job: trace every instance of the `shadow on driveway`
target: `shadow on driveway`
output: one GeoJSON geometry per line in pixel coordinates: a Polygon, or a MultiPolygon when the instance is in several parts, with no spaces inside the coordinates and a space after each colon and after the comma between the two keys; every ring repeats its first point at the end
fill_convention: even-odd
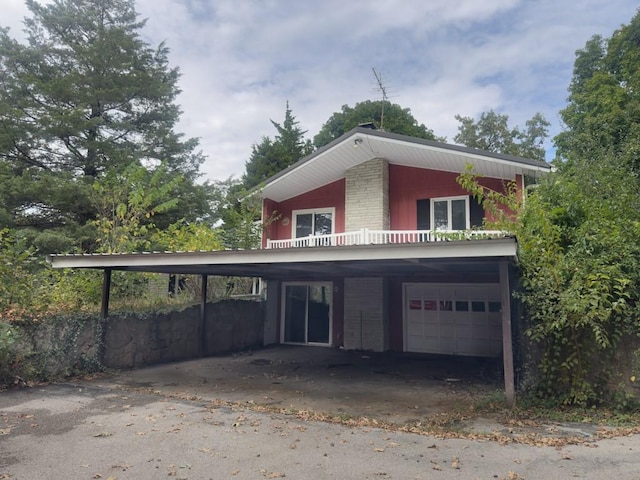
{"type": "Polygon", "coordinates": [[[464,357],[442,357],[388,353],[376,354],[317,347],[275,346],[253,352],[161,365],[125,372],[89,381],[100,386],[133,390],[183,398],[238,403],[248,403],[280,410],[304,410],[348,417],[366,417],[397,424],[416,421],[428,416],[449,411],[474,400],[477,395],[503,389],[500,359],[483,359],[464,357]]]}

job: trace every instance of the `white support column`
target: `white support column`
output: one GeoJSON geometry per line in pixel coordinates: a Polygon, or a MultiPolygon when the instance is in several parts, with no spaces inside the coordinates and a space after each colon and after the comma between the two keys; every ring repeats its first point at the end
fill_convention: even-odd
{"type": "Polygon", "coordinates": [[[511,295],[509,281],[508,263],[503,261],[499,265],[499,275],[501,292],[502,316],[503,357],[505,390],[506,400],[507,407],[512,408],[515,406],[515,397],[514,364],[512,339],[511,316],[511,310],[510,306],[511,300],[511,295]]]}

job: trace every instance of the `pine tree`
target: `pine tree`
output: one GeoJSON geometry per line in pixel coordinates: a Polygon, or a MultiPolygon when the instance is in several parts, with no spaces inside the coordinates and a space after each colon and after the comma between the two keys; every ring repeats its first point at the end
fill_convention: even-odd
{"type": "Polygon", "coordinates": [[[181,199],[183,209],[201,216],[206,210],[206,196],[195,182],[203,157],[197,150],[197,140],[184,138],[174,130],[181,112],[175,101],[178,92],[179,71],[168,64],[168,48],[162,43],[155,49],[141,39],[140,32],[146,22],[139,20],[132,0],[61,0],[45,5],[26,0],[31,16],[24,20],[28,43],[23,44],[11,38],[7,29],[0,29],[0,186],[6,210],[0,213],[0,221],[10,219],[9,226],[28,229],[33,236],[45,230],[54,231],[68,238],[92,237],[86,226],[97,217],[97,209],[90,203],[91,185],[111,171],[122,172],[132,165],[142,166],[152,172],[162,164],[168,183],[182,177],[170,194],[181,199]]]}
{"type": "Polygon", "coordinates": [[[280,124],[272,120],[271,122],[278,132],[274,139],[264,136],[260,143],[252,145],[252,155],[245,165],[245,172],[242,179],[243,186],[247,189],[253,188],[300,159],[312,152],[313,148],[310,141],[304,139],[305,131],[299,127],[299,123],[292,114],[292,111],[287,101],[284,122],[280,124]]]}

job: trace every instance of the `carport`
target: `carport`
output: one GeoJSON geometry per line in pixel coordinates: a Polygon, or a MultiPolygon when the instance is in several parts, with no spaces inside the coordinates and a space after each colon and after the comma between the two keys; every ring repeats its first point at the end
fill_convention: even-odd
{"type": "MultiPolygon", "coordinates": [[[[197,252],[155,252],[116,254],[70,255],[50,255],[48,260],[54,268],[84,268],[104,270],[101,320],[106,323],[109,313],[109,298],[112,270],[175,274],[193,274],[202,276],[202,284],[200,316],[203,321],[207,301],[206,290],[208,276],[261,277],[267,281],[267,324],[264,329],[279,330],[281,286],[284,282],[324,280],[328,278],[339,279],[355,279],[357,283],[366,283],[364,279],[379,278],[390,283],[392,297],[395,286],[428,278],[429,282],[452,282],[459,278],[471,279],[475,282],[499,285],[503,367],[507,404],[513,407],[515,400],[511,297],[513,277],[511,267],[516,258],[517,244],[515,238],[498,238],[500,239],[448,241],[425,243],[296,248],[269,250],[256,250],[197,252]]],[[[392,325],[390,329],[391,344],[403,345],[392,325]]],[[[270,343],[278,343],[278,335],[272,331],[269,335],[270,343]]],[[[333,286],[338,294],[340,288],[333,286]]]]}

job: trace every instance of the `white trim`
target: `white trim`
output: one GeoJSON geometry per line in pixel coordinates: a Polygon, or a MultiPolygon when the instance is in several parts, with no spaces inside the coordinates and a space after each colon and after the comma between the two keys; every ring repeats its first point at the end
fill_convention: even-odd
{"type": "Polygon", "coordinates": [[[157,252],[118,254],[90,254],[52,255],[47,257],[53,268],[107,268],[146,271],[161,271],[163,267],[209,266],[213,275],[217,267],[226,266],[250,266],[262,264],[280,264],[310,262],[374,260],[427,259],[506,257],[510,259],[517,259],[517,243],[515,238],[500,238],[487,240],[437,242],[381,245],[356,245],[339,247],[295,248],[199,252],[157,252]],[[157,270],[145,270],[152,267],[157,270]]]}
{"type": "MultiPolygon", "coordinates": [[[[290,282],[282,282],[281,287],[280,342],[282,344],[299,345],[332,347],[333,323],[333,307],[334,301],[333,282],[317,281],[303,282],[305,281],[294,281],[290,282]],[[310,342],[306,341],[302,343],[296,342],[285,342],[285,335],[286,301],[286,286],[304,286],[308,287],[315,286],[319,286],[326,287],[330,295],[329,312],[329,322],[328,343],[310,342]]],[[[308,337],[308,309],[307,308],[305,321],[305,341],[308,337]]],[[[307,297],[307,306],[308,307],[308,296],[307,297]]]]}
{"type": "Polygon", "coordinates": [[[430,213],[430,219],[432,230],[436,231],[435,222],[435,213],[434,202],[448,201],[447,209],[448,221],[448,225],[446,230],[452,230],[452,200],[465,200],[465,230],[470,230],[470,214],[469,195],[463,195],[461,196],[455,196],[443,197],[431,198],[430,213]]]}

